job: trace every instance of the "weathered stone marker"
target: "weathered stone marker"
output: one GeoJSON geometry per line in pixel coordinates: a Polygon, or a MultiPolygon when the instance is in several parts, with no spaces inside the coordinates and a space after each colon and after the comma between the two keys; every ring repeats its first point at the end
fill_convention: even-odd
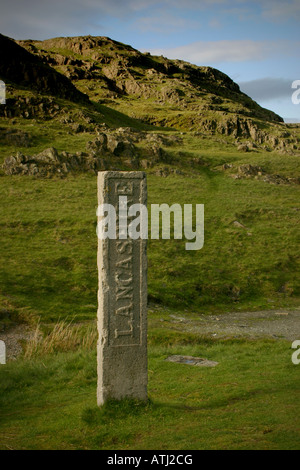
{"type": "Polygon", "coordinates": [[[147,192],[146,183],[146,175],[142,172],[128,172],[104,171],[98,173],[98,205],[109,204],[115,208],[116,214],[117,239],[104,239],[98,238],[98,269],[99,279],[98,302],[98,329],[99,333],[98,348],[98,390],[97,397],[99,406],[109,399],[121,399],[126,397],[147,400],[147,267],[146,240],[140,239],[132,239],[126,236],[126,229],[120,227],[119,196],[126,196],[129,209],[132,204],[141,204],[146,205],[147,192]]]}

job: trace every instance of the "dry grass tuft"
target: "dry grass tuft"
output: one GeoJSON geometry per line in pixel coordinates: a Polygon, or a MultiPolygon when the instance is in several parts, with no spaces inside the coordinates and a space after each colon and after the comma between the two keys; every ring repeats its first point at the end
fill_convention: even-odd
{"type": "Polygon", "coordinates": [[[83,349],[89,351],[96,347],[98,333],[95,325],[93,324],[87,327],[84,325],[75,325],[63,321],[56,323],[52,330],[47,334],[43,334],[39,323],[37,326],[35,332],[31,340],[26,343],[24,350],[24,356],[27,360],[37,356],[41,356],[51,354],[58,352],[74,351],[79,349],[83,349]]]}

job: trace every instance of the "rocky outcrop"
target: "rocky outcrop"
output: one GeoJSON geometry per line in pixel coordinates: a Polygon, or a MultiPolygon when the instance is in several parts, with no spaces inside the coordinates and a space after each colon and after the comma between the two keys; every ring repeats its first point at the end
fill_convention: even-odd
{"type": "Polygon", "coordinates": [[[146,99],[154,99],[161,104],[166,103],[175,105],[182,109],[198,106],[200,97],[202,104],[202,110],[211,109],[220,113],[238,103],[242,114],[267,121],[283,122],[282,118],[273,112],[262,108],[249,97],[240,91],[239,87],[230,77],[218,70],[211,67],[201,67],[179,60],[171,60],[164,57],[158,57],[152,56],[148,53],[142,53],[130,46],[118,42],[106,37],[83,36],[70,38],[58,38],[41,41],[18,41],[22,46],[48,64],[54,66],[75,83],[79,80],[85,79],[93,83],[87,93],[93,95],[93,90],[101,87],[97,95],[112,97],[112,91],[118,97],[124,94],[133,95],[146,99]]]}
{"type": "Polygon", "coordinates": [[[7,157],[2,167],[6,175],[26,175],[49,178],[55,175],[63,177],[72,172],[95,171],[106,169],[106,163],[104,159],[83,152],[79,152],[75,154],[64,152],[59,153],[55,148],[49,148],[38,154],[32,156],[24,155],[19,152],[14,156],[7,157]]]}
{"type": "Polygon", "coordinates": [[[30,135],[26,132],[21,131],[17,129],[9,129],[1,128],[0,126],[0,141],[9,145],[12,145],[16,147],[30,147],[32,143],[32,139],[30,135]]]}
{"type": "MultiPolygon", "coordinates": [[[[53,147],[46,149],[38,154],[34,155],[25,155],[19,151],[16,155],[8,156],[2,165],[2,169],[6,175],[29,175],[39,177],[51,177],[55,175],[63,177],[70,173],[91,172],[95,173],[100,170],[108,170],[106,169],[118,170],[124,167],[129,169],[150,168],[157,162],[168,162],[168,154],[159,146],[160,136],[154,137],[154,142],[150,139],[150,144],[143,153],[133,142],[128,135],[123,133],[122,128],[110,133],[99,132],[96,139],[87,143],[85,152],[70,153],[65,151],[60,153],[53,147]]],[[[144,137],[147,141],[148,134],[132,133],[137,141],[144,137]]]]}
{"type": "MultiPolygon", "coordinates": [[[[171,60],[142,53],[131,47],[104,37],[91,37],[59,38],[43,41],[13,41],[0,35],[0,76],[21,86],[8,95],[7,104],[0,107],[0,115],[9,118],[19,117],[29,119],[55,119],[68,127],[67,133],[97,132],[99,119],[111,121],[106,105],[120,112],[128,115],[140,123],[190,132],[198,133],[199,137],[222,136],[224,143],[237,146],[240,152],[275,151],[285,154],[296,154],[300,148],[299,133],[292,128],[289,132],[278,115],[261,107],[240,91],[239,86],[225,74],[210,67],[199,67],[180,60],[171,60]],[[97,105],[90,103],[89,107],[81,108],[82,118],[74,107],[55,98],[60,97],[79,101],[88,99],[73,86],[71,81],[91,97],[97,105]]],[[[136,160],[140,156],[135,144],[143,138],[147,139],[145,159],[168,162],[168,156],[162,147],[170,143],[155,142],[136,133],[120,140],[116,135],[107,136],[106,143],[98,142],[91,151],[136,160]]]]}
{"type": "Polygon", "coordinates": [[[136,156],[137,150],[134,144],[129,140],[125,137],[119,136],[121,137],[111,134],[99,133],[97,138],[93,141],[88,142],[87,146],[87,150],[96,156],[108,156],[106,155],[121,157],[125,157],[130,158],[136,156]]]}
{"type": "Polygon", "coordinates": [[[260,180],[267,183],[271,184],[280,185],[295,184],[300,185],[300,178],[290,177],[285,176],[277,174],[271,174],[266,171],[260,166],[250,164],[245,164],[241,165],[236,168],[231,164],[225,163],[222,167],[223,171],[230,170],[237,171],[237,173],[230,173],[229,176],[235,179],[251,179],[260,180]]]}
{"type": "Polygon", "coordinates": [[[238,174],[243,177],[261,176],[266,173],[265,172],[260,166],[254,166],[250,164],[246,164],[238,167],[238,174]]]}
{"type": "Polygon", "coordinates": [[[274,126],[273,132],[278,133],[275,136],[272,132],[261,129],[255,121],[239,116],[231,117],[226,116],[221,119],[199,119],[199,126],[203,132],[212,135],[218,134],[235,138],[235,144],[240,152],[245,152],[254,151],[259,148],[276,151],[283,153],[293,153],[300,150],[300,141],[296,134],[293,134],[289,132],[283,132],[278,124],[274,126]],[[248,138],[248,142],[244,140],[248,138]]]}
{"type": "Polygon", "coordinates": [[[19,96],[6,99],[6,105],[0,107],[0,116],[8,118],[20,117],[25,119],[40,118],[48,119],[55,118],[61,111],[61,106],[55,102],[54,98],[50,97],[36,96],[33,95],[29,96],[19,96]]]}
{"type": "Polygon", "coordinates": [[[31,53],[9,38],[0,34],[0,78],[5,82],[11,82],[22,86],[27,87],[31,90],[35,90],[43,94],[47,94],[77,102],[88,102],[88,97],[82,93],[63,75],[59,73],[41,60],[38,56],[31,53]]]}
{"type": "MultiPolygon", "coordinates": [[[[95,131],[96,125],[91,113],[85,109],[82,111],[57,101],[54,97],[28,92],[24,95],[18,95],[18,91],[14,89],[14,96],[6,99],[6,106],[0,106],[0,117],[11,118],[18,117],[26,119],[39,119],[43,120],[56,119],[62,124],[67,125],[70,131],[76,133],[88,131],[90,132],[95,131]]],[[[14,88],[10,86],[8,88],[9,92],[14,88]]]]}
{"type": "Polygon", "coordinates": [[[173,145],[181,140],[173,136],[165,136],[157,134],[153,134],[144,132],[138,132],[129,128],[118,128],[117,130],[106,133],[102,132],[98,132],[97,138],[87,144],[87,150],[95,155],[104,156],[111,156],[129,158],[147,158],[151,159],[152,163],[161,162],[165,162],[169,160],[169,156],[162,146],[173,145]],[[143,142],[143,150],[140,149],[134,144],[143,142]]]}

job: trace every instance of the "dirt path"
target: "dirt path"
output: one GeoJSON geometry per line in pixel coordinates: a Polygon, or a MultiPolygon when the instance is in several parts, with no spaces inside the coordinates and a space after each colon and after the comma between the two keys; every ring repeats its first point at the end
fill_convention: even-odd
{"type": "Polygon", "coordinates": [[[16,326],[15,326],[6,330],[4,329],[0,330],[0,340],[4,341],[6,346],[6,360],[13,360],[17,358],[22,352],[22,342],[30,340],[34,335],[34,331],[30,327],[26,325],[21,324],[16,326]]]}
{"type": "Polygon", "coordinates": [[[196,320],[186,318],[180,315],[171,315],[173,323],[180,323],[182,330],[218,338],[231,337],[239,337],[258,338],[267,337],[275,339],[300,340],[300,308],[292,310],[279,310],[252,312],[239,312],[227,313],[216,315],[206,315],[200,314],[196,320]]]}
{"type": "MultiPolygon", "coordinates": [[[[170,323],[177,327],[182,331],[197,333],[201,335],[217,338],[234,337],[239,337],[258,338],[267,337],[275,339],[285,339],[293,341],[300,338],[300,308],[292,310],[278,310],[254,312],[239,312],[227,313],[216,315],[209,315],[199,314],[196,319],[191,319],[186,316],[179,314],[170,314],[170,323]]],[[[13,360],[17,358],[22,351],[22,342],[27,341],[33,336],[34,331],[25,325],[19,325],[7,330],[0,330],[0,340],[4,341],[6,345],[7,360],[13,360]]]]}

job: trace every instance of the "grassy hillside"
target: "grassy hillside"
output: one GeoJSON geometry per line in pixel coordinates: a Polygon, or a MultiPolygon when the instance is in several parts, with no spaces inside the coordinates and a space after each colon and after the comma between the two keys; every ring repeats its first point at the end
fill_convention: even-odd
{"type": "MultiPolygon", "coordinates": [[[[162,106],[171,109],[170,105],[186,111],[188,105],[189,111],[217,111],[243,114],[252,118],[256,117],[268,121],[283,122],[280,117],[268,110],[262,108],[250,98],[239,90],[239,86],[223,73],[210,67],[201,67],[179,60],[174,61],[161,56],[152,56],[148,53],[142,53],[128,45],[123,44],[106,37],[87,37],[57,38],[44,41],[19,41],[19,44],[69,78],[78,88],[82,90],[94,101],[108,100],[110,104],[121,105],[122,100],[131,103],[134,96],[144,106],[144,110],[139,110],[145,115],[154,111],[157,116],[162,112],[162,106]]],[[[130,105],[136,109],[136,102],[130,105]]]]}
{"type": "MultiPolygon", "coordinates": [[[[199,252],[186,252],[183,241],[149,241],[149,301],[180,309],[185,308],[203,312],[268,308],[297,305],[299,295],[299,256],[297,236],[300,126],[283,124],[278,116],[260,107],[240,91],[230,78],[216,70],[151,56],[105,38],[60,38],[43,42],[19,42],[28,49],[21,54],[29,69],[36,61],[64,75],[72,91],[75,86],[89,95],[90,100],[79,101],[50,90],[38,90],[22,81],[15,83],[11,75],[7,83],[7,105],[0,107],[0,164],[5,164],[0,171],[1,270],[0,275],[1,323],[22,318],[40,318],[46,321],[55,321],[59,318],[91,319],[95,317],[97,281],[96,252],[96,172],[102,169],[140,169],[148,173],[148,203],[205,204],[205,245],[199,252]],[[50,147],[56,148],[45,156],[43,151],[50,147]],[[26,62],[27,55],[34,58],[26,62]]],[[[2,67],[2,79],[9,68],[2,67]]]]}
{"type": "MultiPolygon", "coordinates": [[[[149,267],[149,300],[180,308],[188,308],[204,311],[244,308],[251,309],[295,305],[299,294],[297,266],[298,261],[297,226],[298,214],[295,203],[295,187],[290,185],[274,185],[255,180],[235,180],[220,172],[214,172],[206,168],[183,175],[171,175],[165,178],[148,174],[149,203],[205,203],[205,244],[203,249],[197,252],[185,252],[184,241],[172,240],[149,241],[148,247],[149,267]],[[234,226],[237,220],[245,228],[234,226]]],[[[0,275],[2,305],[2,315],[10,317],[16,311],[40,316],[45,321],[74,316],[78,319],[94,318],[96,311],[97,272],[96,261],[96,179],[94,175],[82,175],[59,179],[42,180],[31,177],[17,176],[1,178],[1,249],[2,267],[0,275]]]]}

